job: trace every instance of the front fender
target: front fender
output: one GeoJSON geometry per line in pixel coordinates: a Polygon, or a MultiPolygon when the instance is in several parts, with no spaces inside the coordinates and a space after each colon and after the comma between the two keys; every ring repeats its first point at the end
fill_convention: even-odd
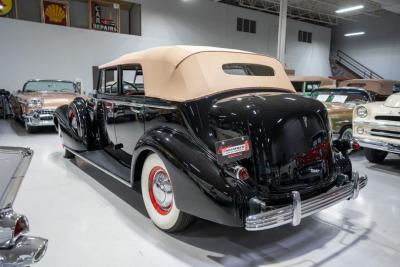
{"type": "Polygon", "coordinates": [[[249,196],[244,193],[243,186],[236,186],[228,183],[217,163],[207,151],[193,140],[187,133],[179,132],[168,127],[159,127],[147,132],[139,141],[135,149],[132,162],[132,173],[136,175],[136,180],[140,177],[141,165],[139,162],[143,162],[143,154],[150,151],[158,154],[161,158],[166,166],[170,176],[174,191],[174,199],[178,209],[195,216],[218,223],[233,226],[243,226],[243,216],[249,196]]]}

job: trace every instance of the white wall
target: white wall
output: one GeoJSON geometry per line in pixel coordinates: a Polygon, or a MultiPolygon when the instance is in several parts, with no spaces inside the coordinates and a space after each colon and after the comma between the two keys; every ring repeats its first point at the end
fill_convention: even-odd
{"type": "Polygon", "coordinates": [[[400,80],[400,32],[399,28],[400,22],[400,15],[395,13],[387,12],[378,18],[367,16],[360,18],[358,22],[354,23],[350,22],[342,23],[338,26],[334,28],[333,33],[332,45],[334,50],[340,49],[361,63],[380,75],[387,79],[396,79],[400,80]],[[360,32],[361,30],[367,33],[361,36],[344,37],[344,33],[355,32],[360,32]]]}
{"type": "MultiPolygon", "coordinates": [[[[183,1],[179,0],[141,0],[142,6],[142,36],[137,36],[99,32],[82,29],[57,26],[11,19],[0,18],[0,47],[1,55],[0,88],[15,90],[20,89],[25,81],[32,78],[82,79],[84,89],[89,92],[92,88],[92,66],[99,65],[125,53],[162,45],[183,44],[216,46],[248,50],[272,55],[276,55],[276,50],[278,23],[278,17],[268,14],[204,0],[183,1]],[[257,34],[242,33],[236,31],[236,20],[239,16],[257,21],[257,34]]],[[[322,75],[327,76],[331,74],[328,59],[330,44],[330,29],[301,22],[289,20],[286,52],[288,68],[295,69],[298,75],[322,75]],[[296,42],[299,29],[313,32],[313,44],[308,44],[296,42]]]]}

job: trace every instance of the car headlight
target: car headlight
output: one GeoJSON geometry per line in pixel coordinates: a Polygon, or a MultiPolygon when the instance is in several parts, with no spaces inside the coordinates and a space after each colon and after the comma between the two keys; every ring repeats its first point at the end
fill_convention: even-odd
{"type": "Polygon", "coordinates": [[[367,117],[368,113],[367,107],[366,109],[364,106],[360,106],[362,107],[358,107],[356,111],[357,115],[358,116],[362,118],[363,118],[367,117]]]}
{"type": "Polygon", "coordinates": [[[28,103],[28,107],[31,108],[40,108],[42,104],[40,99],[37,99],[33,98],[29,100],[28,103]]]}

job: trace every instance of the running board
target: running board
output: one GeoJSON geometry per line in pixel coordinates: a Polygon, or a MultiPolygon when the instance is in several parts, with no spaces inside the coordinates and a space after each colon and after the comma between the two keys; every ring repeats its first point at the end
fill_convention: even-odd
{"type": "Polygon", "coordinates": [[[130,187],[131,187],[130,178],[130,169],[126,167],[120,163],[106,152],[102,150],[89,151],[83,152],[77,152],[70,149],[65,146],[63,147],[77,157],[81,159],[100,170],[122,183],[130,187]]]}

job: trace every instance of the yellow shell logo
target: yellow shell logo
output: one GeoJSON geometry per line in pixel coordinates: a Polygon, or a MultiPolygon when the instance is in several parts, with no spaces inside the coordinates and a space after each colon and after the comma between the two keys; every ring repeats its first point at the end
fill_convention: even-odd
{"type": "Polygon", "coordinates": [[[50,22],[59,23],[60,23],[66,18],[66,14],[63,8],[58,5],[54,4],[48,5],[45,11],[45,14],[48,18],[50,22]]]}
{"type": "Polygon", "coordinates": [[[12,9],[13,5],[13,1],[11,0],[0,0],[0,16],[3,16],[8,14],[12,9]]]}

